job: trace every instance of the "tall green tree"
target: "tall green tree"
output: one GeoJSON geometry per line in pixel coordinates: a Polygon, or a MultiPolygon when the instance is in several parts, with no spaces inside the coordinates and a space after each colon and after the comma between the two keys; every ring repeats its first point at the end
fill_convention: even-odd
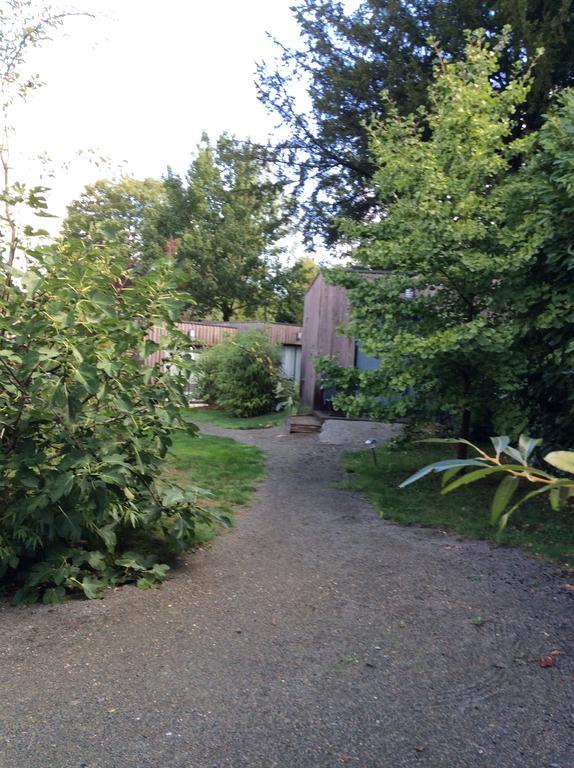
{"type": "Polygon", "coordinates": [[[530,254],[516,252],[502,235],[508,222],[508,211],[503,204],[504,184],[514,155],[524,148],[524,140],[512,139],[512,116],[529,91],[523,78],[514,78],[503,91],[492,84],[505,46],[488,44],[482,35],[471,35],[462,60],[453,60],[440,54],[435,65],[435,81],[428,93],[429,107],[405,118],[388,102],[386,120],[372,120],[369,128],[372,156],[377,169],[372,182],[382,214],[373,222],[347,226],[349,239],[358,245],[354,254],[357,267],[380,272],[369,277],[344,270],[334,274],[334,281],[350,288],[352,318],[348,331],[360,341],[364,352],[381,360],[378,370],[364,372],[340,370],[327,363],[323,369],[339,389],[338,406],[347,411],[392,416],[448,412],[459,418],[459,435],[467,438],[473,416],[498,408],[504,395],[515,390],[524,374],[524,359],[511,357],[517,332],[515,318],[505,302],[504,286],[526,267],[530,254]]]}
{"type": "Polygon", "coordinates": [[[81,196],[68,206],[67,216],[63,223],[62,234],[64,238],[77,237],[87,242],[111,244],[136,267],[141,269],[163,255],[164,243],[157,230],[157,220],[162,205],[165,201],[165,191],[163,183],[159,180],[151,179],[140,180],[129,177],[123,177],[117,181],[103,179],[87,186],[81,196]]]}
{"type": "Polygon", "coordinates": [[[530,94],[514,116],[514,133],[537,128],[554,90],[574,83],[574,3],[570,0],[457,0],[365,0],[350,14],[339,0],[301,0],[292,9],[300,30],[301,44],[294,49],[278,44],[280,52],[276,63],[259,66],[259,87],[261,100],[289,129],[289,136],[282,145],[285,175],[292,178],[295,169],[302,194],[301,208],[308,236],[326,237],[331,242],[339,238],[338,220],[342,215],[362,220],[377,207],[370,182],[376,170],[369,152],[369,137],[366,125],[371,116],[385,117],[387,107],[379,98],[382,89],[388,91],[400,114],[408,114],[427,102],[427,88],[431,80],[433,55],[427,39],[433,35],[447,56],[460,57],[465,46],[464,29],[484,28],[489,36],[497,36],[508,23],[513,30],[508,48],[498,60],[499,69],[492,76],[501,88],[512,79],[512,67],[518,62],[531,63],[542,46],[544,53],[537,62],[530,94]],[[302,88],[307,92],[304,99],[297,98],[302,88]]]}
{"type": "Polygon", "coordinates": [[[313,259],[307,256],[296,259],[293,263],[288,265],[278,264],[272,279],[273,293],[269,303],[258,314],[255,319],[263,319],[281,323],[303,324],[304,299],[306,292],[319,271],[319,266],[313,259]]]}
{"type": "Polygon", "coordinates": [[[573,445],[574,423],[574,257],[572,246],[574,239],[574,91],[568,89],[559,96],[556,107],[548,116],[537,137],[532,154],[508,186],[505,201],[511,217],[505,235],[520,261],[527,260],[528,268],[509,288],[507,300],[513,307],[519,321],[519,351],[528,356],[528,367],[522,386],[509,401],[517,411],[516,421],[528,424],[531,433],[540,435],[555,446],[568,447],[573,445]]]}
{"type": "Polygon", "coordinates": [[[190,308],[194,316],[229,320],[239,313],[249,316],[270,301],[273,290],[272,275],[284,247],[281,242],[288,230],[289,204],[283,193],[283,186],[271,176],[271,154],[267,148],[223,134],[213,145],[205,134],[184,180],[169,171],[166,181],[167,200],[158,224],[158,230],[174,248],[176,266],[179,271],[182,287],[190,297],[190,308]]]}

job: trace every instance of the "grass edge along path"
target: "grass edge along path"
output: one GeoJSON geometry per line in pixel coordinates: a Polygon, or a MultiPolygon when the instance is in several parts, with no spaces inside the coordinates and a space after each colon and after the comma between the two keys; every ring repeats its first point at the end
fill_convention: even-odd
{"type": "Polygon", "coordinates": [[[399,489],[399,484],[417,470],[433,462],[452,457],[452,451],[442,446],[435,446],[399,443],[376,448],[376,465],[371,450],[345,453],[343,460],[347,487],[365,493],[383,519],[406,525],[419,525],[458,533],[469,538],[488,540],[501,545],[519,547],[530,553],[561,562],[568,566],[574,566],[574,511],[566,509],[559,512],[552,511],[547,500],[535,499],[525,504],[511,517],[506,530],[499,537],[497,528],[490,524],[490,508],[497,482],[488,478],[476,484],[462,487],[448,494],[441,495],[441,478],[435,474],[403,489],[399,489]]]}
{"type": "Polygon", "coordinates": [[[190,422],[201,424],[210,424],[221,428],[234,429],[258,429],[279,426],[287,417],[289,413],[283,410],[278,412],[274,412],[253,417],[247,417],[243,418],[234,416],[218,409],[202,406],[197,406],[188,408],[187,412],[190,422]]]}
{"type": "MultiPolygon", "coordinates": [[[[248,504],[264,474],[264,453],[259,448],[239,442],[230,438],[200,434],[193,436],[179,434],[174,437],[166,464],[166,473],[182,485],[199,487],[210,492],[210,497],[200,502],[205,505],[211,505],[232,518],[237,508],[248,504]]],[[[198,545],[210,541],[217,532],[216,528],[211,526],[198,527],[198,545]]]]}

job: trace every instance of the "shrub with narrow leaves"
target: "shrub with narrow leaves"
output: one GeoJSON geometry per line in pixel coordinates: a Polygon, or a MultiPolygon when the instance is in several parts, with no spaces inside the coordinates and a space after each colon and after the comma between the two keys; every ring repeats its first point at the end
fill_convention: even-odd
{"type": "Polygon", "coordinates": [[[448,493],[464,485],[470,484],[489,476],[502,475],[502,479],[495,493],[491,508],[491,522],[502,531],[513,513],[526,501],[541,494],[548,494],[552,510],[557,510],[569,499],[574,497],[574,451],[552,451],[544,456],[544,461],[562,472],[565,476],[557,477],[538,467],[531,466],[532,454],[542,441],[521,434],[517,447],[511,446],[508,436],[491,437],[494,453],[488,453],[469,441],[458,439],[428,439],[419,442],[456,444],[462,442],[475,450],[476,456],[470,459],[454,459],[433,463],[419,470],[401,484],[401,489],[432,473],[443,473],[443,494],[448,493]],[[521,485],[522,480],[537,486],[512,503],[521,485]],[[463,474],[468,467],[471,471],[463,474]]]}

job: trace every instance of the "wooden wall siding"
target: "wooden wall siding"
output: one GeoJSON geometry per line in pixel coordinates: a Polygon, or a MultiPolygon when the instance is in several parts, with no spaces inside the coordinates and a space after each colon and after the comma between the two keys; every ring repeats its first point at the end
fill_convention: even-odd
{"type": "MultiPolygon", "coordinates": [[[[271,343],[276,344],[298,346],[302,346],[302,326],[298,326],[286,324],[256,323],[218,324],[183,322],[175,325],[190,337],[191,343],[195,340],[207,346],[214,346],[230,336],[234,336],[241,331],[257,328],[266,331],[271,343]]],[[[158,350],[144,360],[145,365],[152,366],[160,363],[167,355],[167,350],[158,350]]],[[[148,333],[149,338],[156,342],[166,333],[165,329],[160,327],[152,327],[148,333]]]]}
{"type": "Polygon", "coordinates": [[[302,387],[301,391],[303,402],[313,406],[321,406],[321,398],[317,375],[313,363],[313,357],[330,355],[336,357],[342,366],[353,367],[355,358],[355,339],[338,334],[336,328],[347,323],[349,306],[345,288],[328,285],[320,273],[308,291],[305,298],[302,357],[302,387]]]}
{"type": "Polygon", "coordinates": [[[303,326],[290,324],[272,323],[268,323],[261,321],[241,321],[235,322],[231,321],[228,323],[219,323],[215,325],[240,331],[259,330],[265,331],[270,339],[271,343],[276,344],[302,346],[302,338],[303,326]]]}
{"type": "Polygon", "coordinates": [[[223,341],[227,338],[236,334],[237,330],[231,327],[214,324],[185,322],[176,324],[178,328],[192,339],[197,340],[208,346],[213,346],[223,341]]]}
{"type": "Polygon", "coordinates": [[[295,346],[302,346],[303,326],[292,325],[288,324],[271,324],[267,326],[267,330],[271,343],[276,344],[295,346]]]}
{"type": "MultiPolygon", "coordinates": [[[[224,326],[203,324],[204,323],[189,323],[177,323],[176,327],[190,337],[190,346],[194,341],[199,341],[208,346],[212,346],[237,333],[236,329],[224,326]]],[[[168,350],[158,350],[146,358],[144,362],[145,366],[153,366],[160,363],[168,354],[168,350]]],[[[151,340],[159,343],[160,338],[167,333],[163,327],[155,326],[148,330],[148,335],[151,340]]]]}

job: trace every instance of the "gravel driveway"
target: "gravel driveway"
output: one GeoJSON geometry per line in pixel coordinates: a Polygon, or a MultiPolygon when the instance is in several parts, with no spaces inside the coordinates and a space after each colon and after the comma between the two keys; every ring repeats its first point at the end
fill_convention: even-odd
{"type": "Polygon", "coordinates": [[[268,453],[268,475],[251,510],[239,513],[236,529],[194,555],[158,591],[142,592],[130,586],[110,594],[102,601],[17,609],[0,606],[0,768],[411,768],[574,768],[574,596],[557,568],[534,561],[519,553],[441,533],[384,523],[358,494],[338,488],[340,445],[321,445],[316,435],[286,435],[275,429],[234,434],[268,453]],[[542,668],[538,659],[555,651],[555,666],[542,668]]]}

